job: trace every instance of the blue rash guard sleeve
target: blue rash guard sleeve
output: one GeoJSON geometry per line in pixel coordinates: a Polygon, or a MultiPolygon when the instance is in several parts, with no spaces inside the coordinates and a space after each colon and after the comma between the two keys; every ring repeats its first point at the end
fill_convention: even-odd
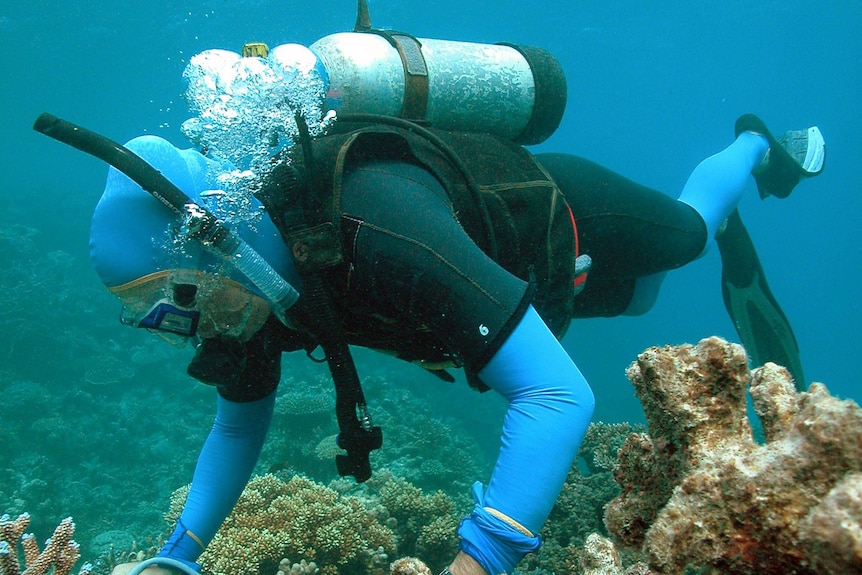
{"type": "Polygon", "coordinates": [[[481,485],[474,486],[475,510],[460,524],[461,550],[477,560],[489,574],[509,573],[525,554],[539,547],[538,532],[550,513],[573,463],[593,413],[594,399],[591,389],[577,367],[532,306],[517,327],[479,375],[483,382],[507,399],[510,405],[505,416],[499,455],[487,489],[482,493],[481,485]]]}
{"type": "Polygon", "coordinates": [[[769,149],[769,142],[765,136],[743,131],[732,144],[720,152],[702,161],[694,170],[687,181],[678,199],[696,210],[707,226],[707,244],[703,252],[709,247],[722,224],[733,211],[739,203],[752,172],[761,162],[769,149]]]}
{"type": "Polygon", "coordinates": [[[258,401],[243,403],[231,402],[219,396],[215,421],[197,462],[189,494],[180,518],[174,531],[158,556],[176,559],[199,569],[195,562],[232,509],[247,483],[258,459],[274,409],[276,392],[258,401]]]}

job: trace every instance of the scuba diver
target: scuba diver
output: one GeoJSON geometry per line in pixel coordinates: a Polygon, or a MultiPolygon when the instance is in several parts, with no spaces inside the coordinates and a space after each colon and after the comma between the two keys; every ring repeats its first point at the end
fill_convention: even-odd
{"type": "MultiPolygon", "coordinates": [[[[448,380],[447,368],[463,368],[472,387],[497,392],[508,401],[498,458],[487,485],[474,484],[475,509],[459,523],[460,552],[442,572],[454,575],[509,574],[523,557],[541,546],[539,534],[574,462],[595,407],[591,388],[559,341],[573,318],[645,313],[655,300],[664,274],[702,256],[717,238],[726,271],[723,282],[735,290],[728,308],[744,340],[771,340],[758,352],[767,358],[797,356],[792,332],[758,324],[783,315],[764,281],[752,248],[735,209],[752,174],[762,197],[787,198],[799,182],[823,170],[826,144],[816,126],[774,137],[761,119],[748,113],[737,120],[732,143],[696,166],[677,199],[643,186],[587,160],[564,153],[530,154],[522,144],[539,142],[555,130],[563,113],[559,101],[504,136],[496,126],[450,126],[428,98],[430,74],[409,90],[425,90],[425,106],[395,113],[349,114],[348,86],[327,92],[342,106],[327,132],[313,136],[298,116],[294,146],[280,150],[248,205],[237,208],[220,188],[230,164],[153,136],[137,137],[124,146],[105,146],[118,153],[92,220],[90,247],[94,267],[106,287],[122,302],[121,322],[173,339],[193,340],[196,350],[188,374],[217,388],[217,414],[198,460],[187,502],[172,534],[157,557],[136,566],[119,566],[114,572],[200,571],[196,562],[240,496],[256,465],[273,412],[283,352],[323,348],[335,381],[340,434],[338,472],[363,482],[371,474],[367,455],[382,444],[381,430],[372,423],[347,346],[360,344],[415,363],[448,380]],[[278,296],[261,287],[238,250],[266,268],[262,274],[283,279],[278,296]],[[222,225],[238,209],[246,209],[250,220],[233,227],[222,225]]],[[[417,46],[409,39],[381,38],[390,47],[399,42],[406,75],[417,46]]],[[[546,53],[501,46],[540,66],[555,67],[546,53]]],[[[337,70],[325,48],[318,45],[314,55],[325,61],[330,85],[336,85],[337,70]]],[[[554,70],[544,92],[556,100],[565,87],[554,70]]],[[[37,129],[55,137],[63,128],[45,119],[37,129]]]]}

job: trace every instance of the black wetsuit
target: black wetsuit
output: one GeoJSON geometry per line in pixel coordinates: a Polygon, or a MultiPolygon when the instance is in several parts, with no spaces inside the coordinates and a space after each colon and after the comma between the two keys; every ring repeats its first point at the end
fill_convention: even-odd
{"type": "MultiPolygon", "coordinates": [[[[407,361],[446,362],[464,366],[470,375],[479,372],[534,302],[536,289],[572,291],[572,285],[535,286],[543,280],[516,276],[497,262],[508,255],[488,256],[461,224],[458,212],[445,186],[421,162],[367,159],[346,163],[338,183],[338,217],[344,261],[322,273],[350,343],[392,352],[407,361]]],[[[583,292],[575,297],[566,318],[547,317],[559,311],[548,311],[542,315],[547,324],[566,326],[571,317],[613,316],[624,312],[631,301],[637,278],[682,266],[700,254],[706,242],[706,225],[693,209],[657,191],[646,188],[592,162],[571,155],[541,154],[534,158],[553,180],[570,206],[576,225],[566,223],[579,245],[579,252],[589,254],[594,262],[583,292]]],[[[255,377],[238,377],[236,381],[247,382],[225,397],[246,399],[265,396],[276,384],[280,349],[298,349],[304,341],[278,322],[272,321],[248,345],[255,359],[243,370],[254,369],[255,377]],[[254,392],[245,387],[257,379],[254,392]]],[[[544,246],[543,230],[537,230],[534,242],[544,246]]],[[[575,259],[574,237],[568,257],[575,259]]]]}

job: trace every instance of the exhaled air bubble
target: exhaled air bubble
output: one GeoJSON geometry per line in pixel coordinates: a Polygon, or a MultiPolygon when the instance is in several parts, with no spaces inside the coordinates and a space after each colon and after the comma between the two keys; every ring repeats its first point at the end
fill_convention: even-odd
{"type": "Polygon", "coordinates": [[[240,58],[237,54],[222,50],[208,50],[192,58],[184,73],[188,83],[185,96],[193,116],[182,125],[183,134],[197,146],[206,149],[209,157],[230,164],[233,169],[219,177],[218,185],[223,186],[225,194],[217,200],[224,205],[232,220],[251,223],[259,220],[260,214],[251,198],[251,191],[257,189],[273,166],[272,157],[281,150],[292,146],[298,134],[294,115],[299,112],[305,119],[312,137],[321,134],[334,120],[334,116],[323,117],[324,83],[314,67],[303,61],[293,67],[266,59],[254,58],[240,58]]]}

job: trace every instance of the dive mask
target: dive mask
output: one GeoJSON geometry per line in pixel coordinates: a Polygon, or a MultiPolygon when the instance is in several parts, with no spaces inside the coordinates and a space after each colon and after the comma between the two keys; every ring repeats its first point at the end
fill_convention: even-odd
{"type": "Polygon", "coordinates": [[[216,337],[230,337],[244,342],[249,340],[265,323],[270,311],[267,302],[238,283],[230,279],[196,270],[167,270],[151,274],[109,290],[120,299],[123,305],[119,321],[125,325],[147,329],[172,343],[181,343],[189,338],[210,339],[216,337]]]}

